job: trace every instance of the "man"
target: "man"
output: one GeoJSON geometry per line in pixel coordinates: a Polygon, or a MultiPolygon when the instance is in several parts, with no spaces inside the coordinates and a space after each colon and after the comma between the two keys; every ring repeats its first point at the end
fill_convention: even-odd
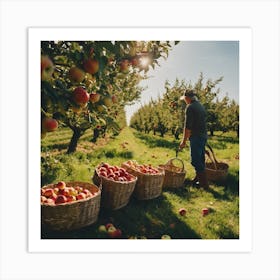
{"type": "Polygon", "coordinates": [[[185,120],[183,134],[183,138],[180,144],[179,148],[182,149],[186,146],[186,141],[189,140],[190,142],[190,147],[191,163],[195,169],[196,173],[193,183],[199,182],[199,186],[207,190],[209,187],[205,169],[205,146],[207,141],[206,118],[206,112],[204,108],[198,100],[197,96],[193,90],[186,90],[185,94],[179,100],[183,100],[187,103],[185,120]]]}

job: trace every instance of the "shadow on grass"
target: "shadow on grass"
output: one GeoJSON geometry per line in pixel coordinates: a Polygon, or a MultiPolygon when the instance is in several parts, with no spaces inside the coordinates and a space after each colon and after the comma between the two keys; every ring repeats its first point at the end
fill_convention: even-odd
{"type": "Polygon", "coordinates": [[[119,152],[115,149],[110,149],[112,150],[107,150],[104,152],[104,156],[108,158],[113,158],[118,157],[126,159],[132,159],[134,155],[133,156],[133,151],[123,151],[119,152]]]}
{"type": "MultiPolygon", "coordinates": [[[[239,196],[239,176],[238,172],[234,174],[229,173],[226,179],[227,180],[213,182],[209,181],[209,185],[210,185],[209,189],[203,191],[206,191],[212,194],[215,199],[222,200],[226,200],[231,201],[233,197],[235,197],[239,196]],[[218,188],[218,190],[214,190],[217,188],[213,188],[213,185],[218,188]]],[[[184,188],[181,188],[175,191],[178,196],[190,198],[191,194],[191,188],[198,189],[204,190],[198,186],[200,185],[193,185],[192,181],[188,179],[185,179],[184,186],[184,188]]]]}
{"type": "Polygon", "coordinates": [[[132,197],[128,205],[121,209],[113,211],[102,209],[99,214],[99,218],[97,223],[79,230],[68,232],[59,232],[49,231],[45,229],[42,229],[42,239],[103,239],[109,237],[103,235],[98,232],[98,227],[102,224],[113,223],[115,227],[120,228],[123,234],[122,238],[125,239],[136,237],[139,239],[160,239],[162,235],[166,234],[170,235],[173,239],[201,239],[201,236],[178,218],[171,208],[171,204],[166,200],[164,196],[161,196],[155,199],[144,201],[140,201],[132,197]]]}
{"type": "Polygon", "coordinates": [[[46,147],[42,146],[41,151],[43,152],[48,151],[52,151],[50,150],[56,149],[60,150],[67,149],[69,145],[69,143],[62,143],[58,144],[50,144],[46,147]]]}
{"type": "MultiPolygon", "coordinates": [[[[218,141],[222,141],[227,143],[238,144],[239,142],[239,138],[237,137],[226,136],[220,135],[216,135],[218,136],[213,136],[213,139],[217,138],[218,141]]],[[[212,137],[210,136],[209,138],[211,139],[212,137]]]]}
{"type": "Polygon", "coordinates": [[[178,144],[175,140],[171,141],[169,141],[163,138],[164,139],[158,139],[157,137],[145,134],[138,132],[133,132],[134,136],[143,141],[147,146],[151,148],[158,147],[162,147],[175,150],[178,148],[178,144]]]}

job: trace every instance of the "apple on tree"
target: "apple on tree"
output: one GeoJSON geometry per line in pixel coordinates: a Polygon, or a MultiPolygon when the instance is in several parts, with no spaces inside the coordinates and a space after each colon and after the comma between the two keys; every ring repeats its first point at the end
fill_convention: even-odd
{"type": "Polygon", "coordinates": [[[73,100],[76,104],[80,105],[84,105],[88,102],[90,97],[86,90],[82,87],[77,87],[73,92],[73,100]]]}
{"type": "Polygon", "coordinates": [[[72,67],[69,71],[69,77],[70,81],[74,83],[78,83],[82,82],[85,78],[85,72],[79,68],[77,67],[72,67]]]}
{"type": "Polygon", "coordinates": [[[42,81],[46,81],[50,79],[51,78],[54,71],[54,65],[51,59],[46,55],[42,55],[41,58],[41,79],[42,81]]]}
{"type": "Polygon", "coordinates": [[[47,118],[43,118],[42,123],[42,129],[43,133],[46,132],[51,132],[55,131],[58,127],[58,123],[56,119],[45,117],[47,118]]]}
{"type": "Polygon", "coordinates": [[[96,93],[91,93],[90,96],[90,101],[93,103],[95,103],[99,101],[100,99],[100,94],[96,93]]]}
{"type": "Polygon", "coordinates": [[[83,66],[86,72],[92,74],[94,74],[98,72],[99,68],[99,64],[98,60],[90,58],[88,58],[88,59],[84,61],[83,66]]]}
{"type": "Polygon", "coordinates": [[[112,98],[110,97],[105,97],[103,101],[105,106],[107,107],[111,107],[113,103],[112,98]]]}

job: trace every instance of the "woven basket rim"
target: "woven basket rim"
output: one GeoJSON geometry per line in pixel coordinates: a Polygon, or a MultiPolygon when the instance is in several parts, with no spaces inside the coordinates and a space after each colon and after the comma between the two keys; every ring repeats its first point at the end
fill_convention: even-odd
{"type": "Polygon", "coordinates": [[[130,183],[137,181],[138,178],[132,174],[130,174],[133,178],[133,180],[131,181],[116,181],[101,175],[100,174],[98,171],[98,167],[96,167],[95,170],[98,176],[99,177],[104,178],[104,179],[113,183],[127,184],[130,183]]]}
{"type": "MultiPolygon", "coordinates": [[[[179,172],[165,168],[170,166],[172,165],[161,164],[161,165],[158,166],[162,168],[166,171],[167,171],[177,174],[186,174],[186,170],[182,171],[177,171],[179,172]]],[[[175,167],[177,168],[176,165],[175,167]]]]}
{"type": "Polygon", "coordinates": [[[159,167],[153,167],[156,168],[161,172],[155,174],[145,173],[139,171],[133,168],[129,165],[125,163],[121,164],[128,168],[132,170],[134,170],[132,171],[142,176],[157,176],[162,175],[160,176],[164,175],[165,171],[163,168],[159,167]]]}
{"type": "Polygon", "coordinates": [[[217,168],[218,169],[212,168],[209,167],[213,167],[216,166],[212,163],[206,163],[205,168],[205,169],[217,172],[226,171],[228,170],[229,166],[227,163],[220,162],[216,164],[217,168]],[[219,170],[219,167],[223,167],[221,168],[219,170]]]}
{"type": "MultiPolygon", "coordinates": [[[[67,187],[67,183],[79,183],[79,186],[81,186],[84,184],[90,185],[95,187],[99,190],[96,193],[98,194],[81,200],[79,200],[63,203],[57,204],[52,205],[46,204],[41,203],[41,206],[44,207],[62,207],[60,206],[64,207],[68,205],[83,203],[92,199],[94,199],[99,196],[101,195],[101,189],[96,185],[88,182],[72,181],[68,181],[70,182],[65,182],[67,187]]],[[[55,187],[55,183],[51,183],[53,184],[48,184],[40,188],[53,188],[55,187]]]]}

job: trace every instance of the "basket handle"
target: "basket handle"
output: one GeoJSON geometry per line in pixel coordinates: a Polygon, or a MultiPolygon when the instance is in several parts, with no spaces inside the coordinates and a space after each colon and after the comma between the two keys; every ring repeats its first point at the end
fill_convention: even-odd
{"type": "Polygon", "coordinates": [[[215,170],[217,170],[217,166],[216,162],[213,158],[212,155],[213,157],[213,152],[211,155],[210,152],[207,150],[205,150],[205,153],[213,164],[214,164],[215,170]]]}
{"type": "Polygon", "coordinates": [[[217,165],[219,163],[216,158],[214,152],[212,148],[209,144],[205,145],[207,146],[207,149],[208,147],[211,152],[214,160],[217,165]]]}
{"type": "Polygon", "coordinates": [[[181,172],[183,172],[185,170],[184,163],[180,158],[176,157],[177,158],[173,158],[168,161],[165,165],[174,165],[173,162],[175,160],[177,160],[181,162],[182,166],[181,172]]]}

